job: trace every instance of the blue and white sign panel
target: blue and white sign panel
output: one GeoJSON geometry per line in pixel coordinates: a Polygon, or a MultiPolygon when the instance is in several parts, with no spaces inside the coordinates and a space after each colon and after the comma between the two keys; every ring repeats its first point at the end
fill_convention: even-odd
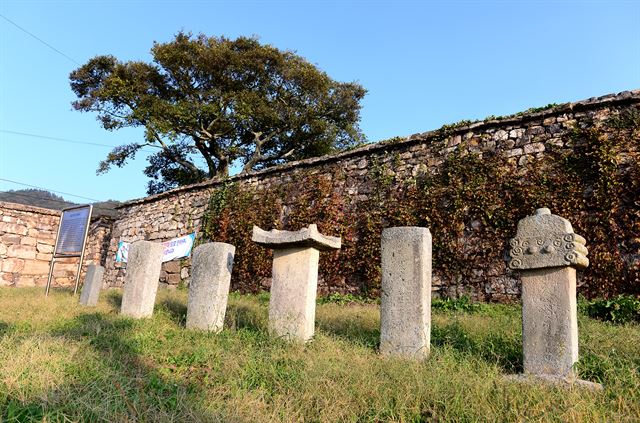
{"type": "MultiPolygon", "coordinates": [[[[167,262],[178,258],[189,257],[195,240],[195,233],[193,233],[188,235],[170,240],[162,243],[164,249],[162,262],[167,262]]],[[[118,248],[116,255],[116,262],[127,262],[130,243],[122,241],[119,241],[118,248]]]]}

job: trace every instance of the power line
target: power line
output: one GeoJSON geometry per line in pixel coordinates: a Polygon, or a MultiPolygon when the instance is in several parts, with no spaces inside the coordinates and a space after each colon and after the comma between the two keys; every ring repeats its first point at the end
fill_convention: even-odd
{"type": "Polygon", "coordinates": [[[16,131],[1,129],[0,128],[0,132],[10,134],[38,138],[51,140],[65,142],[69,143],[89,145],[96,146],[113,148],[115,147],[107,144],[80,141],[63,138],[59,138],[35,134],[27,133],[16,131]]]}
{"type": "Polygon", "coordinates": [[[25,33],[29,35],[56,52],[72,62],[81,67],[81,64],[72,58],[45,41],[35,35],[0,13],[0,17],[1,17],[25,33]]]}
{"type": "Polygon", "coordinates": [[[55,190],[49,189],[42,187],[28,184],[12,180],[1,178],[0,177],[0,181],[3,181],[29,187],[47,191],[56,193],[66,195],[96,202],[101,202],[102,200],[95,199],[78,195],[68,193],[55,190]]]}
{"type": "MultiPolygon", "coordinates": [[[[106,144],[75,140],[65,138],[53,137],[42,135],[4,129],[0,129],[0,132],[3,133],[22,136],[37,138],[76,144],[89,145],[94,146],[107,147],[112,149],[116,147],[111,145],[106,144]]],[[[151,152],[157,151],[152,149],[147,148],[141,148],[140,151],[151,152]]]]}

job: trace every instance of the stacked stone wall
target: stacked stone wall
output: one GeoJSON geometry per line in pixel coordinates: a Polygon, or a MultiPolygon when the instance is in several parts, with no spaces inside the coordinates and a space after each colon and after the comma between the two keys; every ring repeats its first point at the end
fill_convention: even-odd
{"type": "MultiPolygon", "coordinates": [[[[61,215],[60,211],[6,202],[0,202],[0,286],[45,286],[48,278],[49,267],[53,254],[56,235],[61,215]]],[[[103,219],[93,221],[90,227],[82,272],[82,278],[86,270],[86,265],[104,263],[111,230],[111,222],[103,219]]],[[[78,258],[66,258],[57,261],[54,268],[52,286],[72,286],[75,282],[78,258]]]]}
{"type": "MultiPolygon", "coordinates": [[[[243,190],[258,193],[276,189],[288,193],[279,205],[281,212],[277,227],[294,230],[300,228],[287,226],[287,214],[305,195],[305,187],[296,182],[313,176],[329,182],[334,195],[350,200],[351,204],[368,201],[379,189],[380,179],[371,176],[382,169],[385,177],[397,183],[442,171],[443,162],[453,154],[474,154],[480,157],[499,157],[504,165],[526,171],[527,164],[542,158],[550,151],[570,152],[579,147],[573,133],[577,130],[606,120],[626,110],[636,109],[640,101],[640,89],[563,105],[543,110],[526,112],[511,117],[492,119],[470,124],[445,127],[439,130],[370,145],[335,155],[309,159],[230,178],[226,181],[209,181],[126,203],[120,208],[121,216],[114,223],[106,260],[105,282],[111,286],[122,286],[124,279],[124,266],[114,261],[118,241],[149,240],[159,242],[194,232],[201,236],[203,219],[212,193],[229,182],[235,183],[243,190]]],[[[512,299],[519,295],[520,284],[518,276],[509,271],[501,259],[473,270],[471,278],[444,278],[439,275],[438,263],[434,262],[433,289],[447,295],[469,294],[474,297],[499,301],[512,299]]],[[[166,286],[175,286],[182,282],[188,283],[190,264],[189,258],[164,264],[160,281],[166,286]]],[[[321,292],[360,292],[364,282],[344,277],[341,283],[327,282],[321,273],[319,288],[321,292]]],[[[480,223],[469,221],[469,230],[465,232],[460,255],[472,254],[480,241],[474,231],[480,223]]],[[[622,151],[616,159],[620,167],[638,160],[637,142],[629,142],[626,151],[622,151]]],[[[234,279],[232,288],[255,290],[269,286],[267,269],[255,276],[254,286],[241,285],[234,279]]],[[[639,255],[628,257],[629,266],[638,266],[639,255]]],[[[523,217],[533,210],[522,210],[523,217]]]]}

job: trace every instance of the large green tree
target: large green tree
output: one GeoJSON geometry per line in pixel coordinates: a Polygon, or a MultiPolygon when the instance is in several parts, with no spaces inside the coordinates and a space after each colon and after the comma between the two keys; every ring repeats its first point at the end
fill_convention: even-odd
{"type": "Polygon", "coordinates": [[[78,98],[72,105],[76,110],[96,113],[101,124],[107,131],[127,127],[144,127],[144,140],[116,147],[99,166],[98,173],[107,172],[112,165],[123,166],[143,147],[155,147],[159,150],[150,156],[145,174],[150,177],[148,192],[155,193],[208,178],[228,175],[230,166],[240,164],[244,172],[285,162],[326,154],[353,146],[365,140],[358,126],[361,100],[367,91],[358,83],[339,83],[295,53],[260,43],[257,39],[242,37],[235,39],[178,33],[170,43],[155,43],[151,49],[153,63],[135,61],[123,62],[112,56],[96,56],[70,74],[71,87],[78,98]]]}

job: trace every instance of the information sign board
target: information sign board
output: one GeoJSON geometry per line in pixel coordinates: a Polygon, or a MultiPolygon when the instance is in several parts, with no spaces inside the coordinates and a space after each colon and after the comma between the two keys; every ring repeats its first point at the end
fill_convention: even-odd
{"type": "Polygon", "coordinates": [[[86,241],[93,205],[83,205],[62,210],[60,221],[56,238],[54,253],[50,263],[48,279],[45,291],[46,296],[49,292],[55,263],[57,258],[74,257],[80,257],[78,265],[74,290],[74,296],[77,292],[86,241]]]}
{"type": "Polygon", "coordinates": [[[91,213],[91,205],[63,210],[60,225],[59,234],[56,245],[55,252],[55,256],[80,256],[84,246],[86,235],[91,213]]]}

